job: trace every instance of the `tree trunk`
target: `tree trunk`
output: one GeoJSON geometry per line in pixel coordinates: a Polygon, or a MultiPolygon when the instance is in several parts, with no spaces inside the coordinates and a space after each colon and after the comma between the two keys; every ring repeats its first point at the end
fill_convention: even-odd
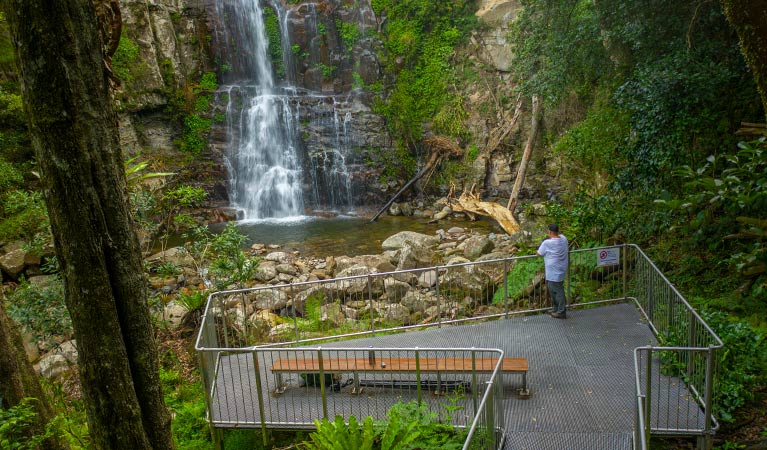
{"type": "Polygon", "coordinates": [[[527,169],[536,140],[541,119],[540,99],[537,95],[533,95],[532,100],[532,114],[530,134],[526,143],[516,179],[510,197],[507,208],[513,213],[516,207],[520,190],[525,178],[527,169]]]}
{"type": "Polygon", "coordinates": [[[79,0],[8,0],[6,16],[9,21],[22,83],[22,94],[36,156],[41,168],[43,185],[57,254],[66,288],[65,297],[78,345],[80,374],[93,444],[97,449],[171,449],[170,417],[164,406],[159,380],[158,355],[149,313],[140,250],[127,205],[127,190],[118,138],[117,122],[110,96],[101,41],[93,3],[79,0]]]}
{"type": "MultiPolygon", "coordinates": [[[[35,398],[34,406],[37,415],[35,426],[30,430],[32,434],[43,434],[47,424],[54,416],[39,382],[38,377],[27,357],[19,331],[6,312],[4,305],[4,298],[2,288],[0,288],[0,350],[0,381],[0,396],[2,400],[1,408],[12,408],[26,398],[35,398]]],[[[70,447],[56,435],[44,441],[41,446],[41,450],[65,450],[70,447]]]]}
{"type": "Polygon", "coordinates": [[[767,118],[767,0],[721,0],[724,12],[733,27],[739,36],[741,49],[748,65],[752,71],[761,97],[764,110],[767,118]]]}

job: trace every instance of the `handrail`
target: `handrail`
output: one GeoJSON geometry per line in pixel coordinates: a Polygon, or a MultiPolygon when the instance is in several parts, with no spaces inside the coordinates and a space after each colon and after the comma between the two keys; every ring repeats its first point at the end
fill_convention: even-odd
{"type": "Polygon", "coordinates": [[[705,328],[708,332],[715,340],[717,344],[714,348],[718,349],[723,347],[724,343],[714,330],[712,330],[708,324],[701,318],[697,311],[693,308],[676,288],[648,256],[635,244],[624,244],[624,246],[631,247],[641,255],[642,255],[645,259],[661,278],[671,289],[693,315],[705,328]]]}

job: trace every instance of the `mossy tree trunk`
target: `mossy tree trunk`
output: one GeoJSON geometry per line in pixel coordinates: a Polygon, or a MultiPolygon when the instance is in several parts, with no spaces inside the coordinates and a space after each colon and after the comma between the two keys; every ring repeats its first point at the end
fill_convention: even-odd
{"type": "MultiPolygon", "coordinates": [[[[17,405],[26,398],[34,398],[35,400],[33,404],[37,415],[35,425],[29,431],[36,435],[44,434],[47,423],[54,417],[46,397],[40,385],[38,377],[29,361],[25,352],[21,335],[12,320],[7,314],[4,305],[5,300],[2,289],[0,287],[0,350],[0,396],[2,400],[1,408],[10,408],[17,405]]],[[[41,444],[41,450],[64,450],[69,449],[67,444],[54,435],[41,444]]]]}
{"type": "Polygon", "coordinates": [[[729,21],[739,36],[741,48],[747,63],[753,73],[766,115],[767,117],[767,0],[721,0],[724,11],[729,21]]]}
{"type": "Polygon", "coordinates": [[[66,288],[65,301],[71,316],[79,354],[79,370],[94,448],[112,450],[173,449],[169,415],[164,405],[159,379],[158,354],[149,312],[140,249],[128,209],[127,190],[118,137],[117,121],[110,96],[104,53],[93,2],[78,0],[5,0],[5,5],[21,77],[24,106],[42,179],[57,254],[66,288]]]}

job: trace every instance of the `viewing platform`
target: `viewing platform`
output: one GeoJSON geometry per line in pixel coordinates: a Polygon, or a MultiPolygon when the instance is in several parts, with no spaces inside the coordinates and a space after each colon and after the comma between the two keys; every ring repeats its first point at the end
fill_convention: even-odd
{"type": "MultiPolygon", "coordinates": [[[[260,429],[314,429],[314,421],[337,416],[385,420],[388,409],[397,402],[420,401],[443,421],[470,430],[464,448],[545,450],[550,449],[645,449],[649,434],[699,436],[699,447],[704,448],[717,424],[711,413],[716,371],[715,352],[718,338],[642,254],[631,248],[622,250],[625,263],[621,271],[596,272],[592,266],[588,272],[606,274],[593,289],[613,293],[617,285],[633,295],[572,304],[566,320],[549,317],[544,304],[526,304],[540,307],[498,315],[441,321],[428,327],[406,326],[337,335],[330,341],[305,339],[297,342],[244,346],[235,338],[249,332],[230,323],[209,303],[198,343],[208,402],[209,420],[214,428],[249,427],[260,429]],[[503,358],[524,358],[527,362],[526,380],[518,373],[502,373],[503,358]],[[462,361],[463,370],[442,370],[439,361],[462,361]],[[406,365],[390,371],[372,365],[396,361],[406,365]],[[672,334],[688,340],[685,346],[670,347],[672,334]],[[484,361],[495,361],[495,369],[490,372],[484,361]],[[229,345],[201,346],[201,341],[229,345]]],[[[308,324],[296,319],[293,323],[297,337],[308,324]]],[[[571,255],[572,266],[579,267],[578,256],[571,255]]],[[[481,269],[492,273],[492,267],[473,267],[474,271],[481,269]]],[[[591,275],[579,275],[572,278],[586,280],[591,275]]],[[[585,300],[585,290],[574,296],[585,300]]]]}

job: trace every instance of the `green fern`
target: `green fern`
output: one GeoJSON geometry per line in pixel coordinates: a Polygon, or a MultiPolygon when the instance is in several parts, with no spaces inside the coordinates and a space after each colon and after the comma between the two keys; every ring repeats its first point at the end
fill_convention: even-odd
{"type": "Polygon", "coordinates": [[[408,445],[416,441],[420,436],[420,431],[417,429],[419,422],[415,420],[408,420],[399,415],[396,410],[393,409],[390,411],[388,423],[381,440],[381,450],[399,450],[408,448],[408,445]]]}
{"type": "Polygon", "coordinates": [[[322,422],[315,420],[317,431],[310,435],[311,441],[305,443],[308,450],[347,450],[351,449],[360,450],[372,450],[375,435],[372,418],[368,416],[361,425],[359,424],[354,416],[350,416],[348,427],[342,416],[337,415],[333,423],[327,419],[323,419],[322,422]]]}

